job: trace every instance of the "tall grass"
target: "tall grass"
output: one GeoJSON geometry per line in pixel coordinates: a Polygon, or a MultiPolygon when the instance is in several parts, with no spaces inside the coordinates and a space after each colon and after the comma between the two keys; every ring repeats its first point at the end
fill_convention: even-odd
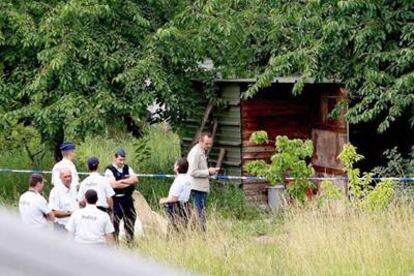
{"type": "MultiPolygon", "coordinates": [[[[17,200],[21,193],[28,189],[28,180],[29,174],[25,173],[0,172],[0,204],[16,206],[17,200]]],[[[17,150],[13,151],[1,152],[0,164],[0,168],[24,169],[27,170],[50,170],[52,165],[52,158],[50,153],[43,163],[41,167],[32,167],[32,163],[26,155],[24,151],[18,151],[17,150]]],[[[46,180],[50,183],[50,176],[46,175],[46,180]]],[[[48,191],[50,184],[47,184],[48,191]]]]}
{"type": "Polygon", "coordinates": [[[412,204],[394,207],[379,213],[364,213],[341,206],[326,208],[293,209],[283,215],[283,219],[263,216],[260,220],[251,220],[245,221],[226,218],[213,214],[210,218],[206,235],[190,231],[185,239],[179,236],[168,240],[159,236],[149,235],[139,241],[138,250],[146,255],[173,265],[185,268],[198,273],[216,275],[408,275],[414,272],[414,221],[412,204]]]}
{"type": "Polygon", "coordinates": [[[408,275],[414,272],[414,229],[413,204],[396,206],[381,212],[367,212],[353,211],[342,207],[338,212],[338,208],[325,210],[317,209],[294,211],[286,216],[284,228],[286,233],[283,237],[281,247],[285,254],[286,268],[289,273],[300,275],[318,275],[322,274],[347,275],[408,275]]]}

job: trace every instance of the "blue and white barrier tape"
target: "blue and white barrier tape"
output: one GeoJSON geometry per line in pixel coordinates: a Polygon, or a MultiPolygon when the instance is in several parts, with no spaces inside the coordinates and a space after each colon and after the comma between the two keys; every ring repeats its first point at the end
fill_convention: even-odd
{"type": "MultiPolygon", "coordinates": [[[[267,180],[263,177],[249,176],[231,176],[220,175],[216,176],[212,176],[209,178],[216,180],[267,180]]],[[[30,173],[47,174],[51,174],[53,171],[33,170],[12,169],[6,168],[0,168],[0,172],[21,173],[30,173]]],[[[377,181],[388,180],[405,182],[409,182],[414,181],[414,177],[372,177],[372,180],[377,181]]],[[[309,180],[320,181],[346,181],[348,177],[341,176],[336,177],[312,177],[308,178],[309,180]]],[[[136,174],[137,177],[150,178],[175,178],[175,175],[171,174],[136,174]]],[[[79,175],[89,175],[89,173],[85,172],[78,172],[79,175]]],[[[287,177],[286,180],[294,180],[294,177],[287,177]]]]}

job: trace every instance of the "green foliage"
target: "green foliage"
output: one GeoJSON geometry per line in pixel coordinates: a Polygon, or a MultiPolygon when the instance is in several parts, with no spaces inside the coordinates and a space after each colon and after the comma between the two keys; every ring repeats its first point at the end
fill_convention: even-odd
{"type": "Polygon", "coordinates": [[[365,157],[357,153],[357,148],[350,144],[345,144],[342,151],[338,157],[344,165],[344,170],[347,174],[348,180],[348,192],[351,199],[358,200],[363,198],[369,193],[372,188],[370,185],[372,181],[372,173],[364,173],[362,177],[359,169],[353,167],[354,163],[360,161],[365,157]]]}
{"type": "Polygon", "coordinates": [[[24,151],[31,162],[31,167],[39,167],[47,151],[47,149],[40,139],[39,132],[35,128],[21,124],[16,124],[11,127],[5,122],[1,122],[3,123],[0,127],[0,151],[13,151],[24,150],[24,151]]]}
{"type": "Polygon", "coordinates": [[[332,181],[328,181],[324,180],[319,184],[321,192],[319,198],[324,202],[330,202],[344,199],[344,194],[332,181]]]}
{"type": "MultiPolygon", "coordinates": [[[[311,157],[313,153],[313,143],[309,140],[304,141],[299,139],[289,139],[285,136],[278,136],[276,139],[276,149],[275,153],[271,158],[271,163],[269,164],[262,160],[257,160],[246,163],[245,167],[246,171],[253,175],[265,177],[271,184],[283,183],[286,187],[287,193],[293,198],[302,203],[306,202],[306,190],[313,187],[314,184],[307,179],[315,174],[312,166],[307,164],[306,159],[311,157]],[[291,183],[287,183],[285,178],[288,176],[295,178],[291,183]]],[[[258,137],[268,137],[263,132],[253,133],[250,140],[253,140],[258,137]]]]}
{"type": "Polygon", "coordinates": [[[240,220],[252,219],[256,219],[259,214],[259,210],[249,206],[244,193],[240,186],[240,183],[229,182],[225,182],[211,181],[211,192],[209,196],[208,203],[210,212],[217,213],[224,217],[229,218],[234,218],[240,220]]]}
{"type": "Polygon", "coordinates": [[[394,187],[395,183],[391,180],[385,180],[378,183],[375,187],[367,196],[365,200],[361,203],[361,207],[366,210],[377,211],[384,210],[388,207],[392,200],[394,195],[394,187]]]}
{"type": "Polygon", "coordinates": [[[363,159],[363,156],[358,154],[355,147],[350,144],[346,144],[338,158],[342,161],[345,166],[344,171],[346,171],[348,178],[348,192],[352,202],[355,206],[364,210],[382,210],[388,206],[392,200],[395,193],[394,181],[390,180],[385,180],[380,182],[373,187],[372,184],[372,179],[373,173],[364,173],[361,177],[359,169],[354,169],[353,167],[355,162],[363,159]]]}
{"type": "Polygon", "coordinates": [[[262,13],[269,23],[262,25],[269,28],[263,32],[267,39],[265,43],[255,50],[268,53],[267,65],[258,78],[257,82],[246,91],[244,98],[250,98],[261,88],[269,85],[275,77],[295,75],[300,76],[293,89],[294,94],[301,93],[305,80],[312,78],[318,81],[325,79],[341,82],[350,92],[352,103],[346,115],[348,121],[354,123],[370,121],[377,118],[382,118],[378,129],[383,132],[397,118],[405,112],[413,113],[410,109],[414,102],[414,74],[413,69],[414,51],[412,45],[414,38],[414,9],[411,1],[363,1],[359,0],[341,1],[334,0],[320,1],[273,1],[274,6],[265,6],[266,12],[262,13]]]}
{"type": "Polygon", "coordinates": [[[408,176],[413,174],[414,170],[414,146],[408,154],[404,154],[398,151],[398,147],[394,147],[394,148],[386,150],[383,154],[386,158],[388,162],[386,166],[382,167],[376,167],[373,171],[374,173],[383,177],[403,177],[408,176]]]}
{"type": "Polygon", "coordinates": [[[268,141],[268,136],[266,131],[254,131],[250,137],[249,141],[252,143],[257,144],[267,143],[268,141]]]}

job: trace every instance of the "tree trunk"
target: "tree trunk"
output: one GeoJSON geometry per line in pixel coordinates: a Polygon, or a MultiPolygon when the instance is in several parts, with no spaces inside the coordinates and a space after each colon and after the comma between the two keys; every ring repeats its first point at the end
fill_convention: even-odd
{"type": "Polygon", "coordinates": [[[62,127],[58,132],[53,138],[52,142],[52,146],[54,151],[54,159],[55,163],[60,162],[58,161],[62,160],[62,154],[60,148],[61,145],[64,141],[64,131],[62,127]]]}
{"type": "Polygon", "coordinates": [[[127,131],[131,133],[134,137],[139,138],[143,136],[143,131],[142,129],[134,119],[131,115],[125,115],[124,117],[124,121],[126,125],[127,131]]]}

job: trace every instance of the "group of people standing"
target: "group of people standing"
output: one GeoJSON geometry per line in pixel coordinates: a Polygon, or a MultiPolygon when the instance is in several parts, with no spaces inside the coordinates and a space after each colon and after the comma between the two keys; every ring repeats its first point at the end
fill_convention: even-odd
{"type": "MultiPolygon", "coordinates": [[[[118,241],[121,220],[123,221],[126,241],[130,244],[134,239],[134,227],[137,216],[132,195],[138,182],[138,178],[132,168],[125,163],[126,157],[125,151],[120,148],[115,151],[112,164],[107,166],[102,177],[98,172],[100,163],[97,157],[90,157],[87,161],[89,175],[81,182],[73,161],[75,157],[75,144],[68,142],[61,145],[63,159],[55,164],[52,170],[52,183],[53,187],[49,195],[49,203],[41,194],[44,187],[44,177],[39,174],[32,174],[29,179],[29,189],[19,198],[19,210],[23,222],[33,228],[47,228],[48,220],[52,220],[56,231],[71,232],[78,243],[106,243],[113,240],[118,241]]],[[[209,177],[217,173],[219,168],[208,167],[206,151],[212,147],[213,139],[209,133],[202,132],[198,142],[190,151],[188,157],[178,160],[174,165],[176,177],[170,188],[168,196],[160,199],[160,204],[166,205],[166,212],[172,227],[177,230],[181,227],[186,227],[190,211],[190,197],[195,208],[200,228],[206,231],[206,202],[209,191],[209,177]]]]}

